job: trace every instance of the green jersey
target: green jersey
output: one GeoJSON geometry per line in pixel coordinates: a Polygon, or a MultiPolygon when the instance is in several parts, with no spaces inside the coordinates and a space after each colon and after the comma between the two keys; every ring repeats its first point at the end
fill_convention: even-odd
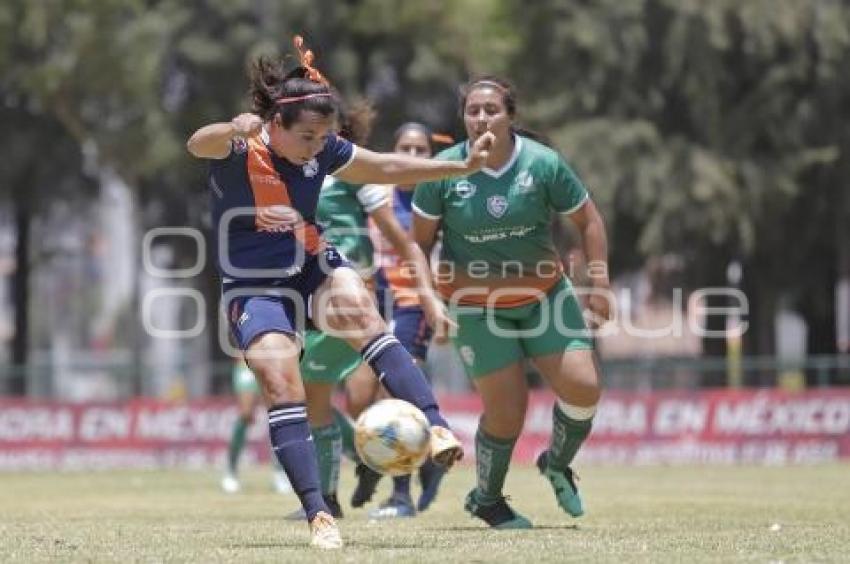
{"type": "Polygon", "coordinates": [[[367,215],[376,209],[388,203],[388,195],[385,188],[373,185],[355,185],[327,176],[321,190],[316,213],[316,220],[323,229],[326,240],[345,256],[359,272],[366,272],[370,270],[373,262],[373,248],[367,226],[367,215]]]}
{"type": "MultiPolygon", "coordinates": [[[[491,287],[520,286],[544,290],[552,287],[562,276],[562,266],[551,238],[551,212],[568,214],[580,209],[588,197],[587,191],[575,173],[553,149],[527,138],[516,135],[514,153],[501,170],[483,169],[471,175],[420,184],[416,189],[413,201],[413,211],[426,218],[440,220],[443,233],[438,284],[443,295],[474,284],[491,287]],[[452,281],[447,284],[441,278],[447,267],[451,269],[452,281]]],[[[467,143],[461,143],[442,152],[436,157],[445,160],[465,160],[468,148],[467,143]]],[[[506,302],[516,305],[530,301],[522,299],[506,302]]]]}

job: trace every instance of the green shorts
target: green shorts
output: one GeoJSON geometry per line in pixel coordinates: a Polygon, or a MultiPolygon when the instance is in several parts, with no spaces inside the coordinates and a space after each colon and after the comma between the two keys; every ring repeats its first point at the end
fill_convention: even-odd
{"type": "Polygon", "coordinates": [[[571,285],[566,279],[562,279],[548,293],[545,300],[512,308],[489,309],[464,306],[452,307],[450,312],[457,321],[459,327],[452,341],[459,354],[468,377],[473,380],[526,358],[542,356],[566,350],[592,349],[592,339],[584,321],[581,308],[571,285]]]}
{"type": "Polygon", "coordinates": [[[332,337],[318,331],[306,331],[303,353],[300,363],[300,368],[303,381],[318,383],[334,383],[341,382],[356,369],[362,360],[360,354],[339,338],[332,337]]]}
{"type": "Polygon", "coordinates": [[[259,386],[251,369],[243,362],[240,362],[235,365],[232,374],[232,384],[234,393],[238,394],[247,393],[245,392],[257,394],[259,393],[259,386]]]}

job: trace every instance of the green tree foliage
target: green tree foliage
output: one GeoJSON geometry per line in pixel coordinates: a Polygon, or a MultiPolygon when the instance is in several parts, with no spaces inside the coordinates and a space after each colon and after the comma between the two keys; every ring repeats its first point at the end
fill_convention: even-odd
{"type": "MultiPolygon", "coordinates": [[[[848,155],[846,123],[850,82],[846,70],[850,54],[850,7],[839,1],[638,0],[624,3],[613,0],[594,2],[543,2],[528,6],[516,1],[510,16],[515,33],[527,39],[502,67],[513,69],[512,76],[526,95],[526,120],[550,132],[553,139],[577,165],[606,211],[613,232],[615,268],[633,265],[647,255],[672,251],[686,256],[692,283],[724,282],[725,264],[732,258],[744,259],[746,283],[758,325],[751,351],[771,352],[773,315],[779,293],[798,295],[815,310],[831,311],[833,278],[815,263],[834,263],[836,214],[829,211],[830,202],[841,201],[848,155]]],[[[829,326],[830,319],[820,318],[818,324],[829,326]]]]}
{"type": "MultiPolygon", "coordinates": [[[[840,0],[571,0],[339,1],[325,0],[161,0],[153,3],[139,0],[11,0],[0,5],[0,104],[23,121],[3,120],[0,147],[9,154],[20,126],[40,132],[35,146],[66,137],[63,167],[80,171],[83,149],[138,187],[147,225],[204,222],[202,166],[186,156],[182,143],[192,130],[208,121],[225,120],[246,107],[245,65],[258,53],[291,53],[291,35],[301,31],[318,56],[318,64],[346,97],[366,95],[377,104],[380,114],[374,144],[385,149],[394,126],[415,118],[462,137],[456,104],[456,86],[473,74],[494,73],[512,79],[519,87],[521,121],[546,134],[588,180],[611,228],[614,271],[636,268],[649,256],[669,252],[683,255],[691,285],[724,284],[726,263],[736,257],[744,262],[744,280],[757,320],[750,349],[768,353],[772,346],[771,322],[778,298],[786,294],[821,327],[829,326],[837,257],[846,247],[847,200],[850,37],[850,6],[840,0]]],[[[40,159],[37,151],[22,151],[20,166],[40,159]]],[[[0,169],[4,186],[20,185],[7,169],[0,169]]]]}

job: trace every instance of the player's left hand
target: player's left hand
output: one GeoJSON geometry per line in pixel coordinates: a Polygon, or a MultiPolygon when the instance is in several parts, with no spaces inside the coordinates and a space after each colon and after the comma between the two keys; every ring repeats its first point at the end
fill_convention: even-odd
{"type": "Polygon", "coordinates": [[[588,312],[586,319],[591,329],[597,329],[611,319],[611,307],[613,299],[613,294],[610,289],[610,285],[606,284],[594,284],[591,289],[586,301],[588,312]]]}

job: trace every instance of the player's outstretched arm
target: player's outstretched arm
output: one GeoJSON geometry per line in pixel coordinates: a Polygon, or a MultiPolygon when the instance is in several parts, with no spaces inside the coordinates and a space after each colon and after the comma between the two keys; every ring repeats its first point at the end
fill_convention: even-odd
{"type": "Polygon", "coordinates": [[[375,183],[400,184],[412,184],[474,173],[484,166],[495,137],[488,132],[480,137],[473,145],[466,160],[462,162],[433,160],[415,157],[399,153],[378,153],[359,147],[351,164],[335,175],[345,181],[356,184],[375,183]]]}
{"type": "Polygon", "coordinates": [[[237,116],[229,122],[220,122],[207,125],[197,130],[187,142],[187,149],[194,157],[209,159],[224,159],[231,153],[231,142],[234,137],[250,137],[259,133],[264,121],[256,114],[244,113],[237,116]]]}

